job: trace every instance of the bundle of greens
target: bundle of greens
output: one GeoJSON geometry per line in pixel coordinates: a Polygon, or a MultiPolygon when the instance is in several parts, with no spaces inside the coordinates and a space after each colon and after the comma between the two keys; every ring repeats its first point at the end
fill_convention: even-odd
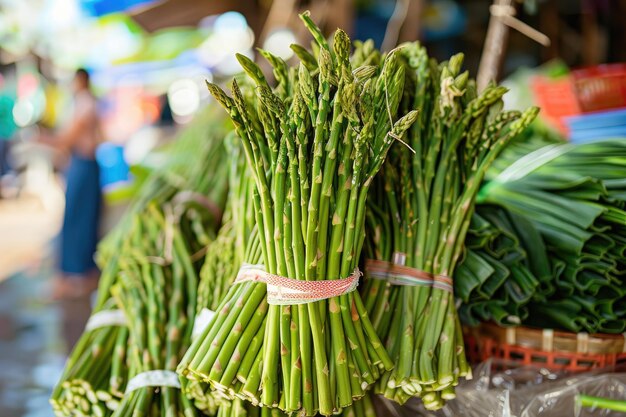
{"type": "MultiPolygon", "coordinates": [[[[232,167],[229,176],[229,194],[224,217],[225,222],[208,251],[200,273],[200,282],[198,290],[197,317],[217,309],[222,298],[244,260],[252,258],[251,254],[244,251],[248,243],[248,252],[256,249],[259,244],[257,229],[254,225],[254,208],[252,200],[254,183],[240,148],[229,140],[225,142],[233,147],[229,153],[232,167]]],[[[277,408],[257,407],[236,397],[232,400],[215,390],[208,383],[184,378],[182,382],[185,394],[193,400],[194,406],[207,415],[215,415],[223,417],[243,417],[248,416],[287,417],[285,413],[277,408]]],[[[366,396],[342,411],[341,415],[348,417],[366,416],[375,417],[376,413],[370,396],[366,396]]]]}
{"type": "Polygon", "coordinates": [[[477,205],[465,242],[467,251],[455,274],[455,294],[462,302],[459,311],[461,321],[474,326],[483,321],[493,320],[502,325],[518,325],[526,321],[529,315],[528,305],[531,300],[542,302],[554,292],[551,282],[553,273],[543,239],[530,221],[496,206],[488,205],[477,205]]]}
{"type": "MultiPolygon", "coordinates": [[[[200,274],[200,281],[198,291],[197,315],[200,319],[193,334],[198,334],[207,323],[204,317],[210,318],[218,308],[236,276],[240,266],[246,260],[258,261],[260,257],[258,230],[255,225],[253,198],[253,189],[254,183],[246,164],[238,138],[229,137],[227,141],[230,156],[229,191],[223,225],[207,253],[200,274]]],[[[213,390],[209,384],[198,380],[183,379],[183,390],[188,397],[193,400],[195,406],[208,415],[216,415],[219,406],[230,407],[230,399],[213,390]]]]}
{"type": "Polygon", "coordinates": [[[99,416],[132,412],[133,405],[127,403],[125,392],[132,377],[142,369],[140,365],[150,368],[166,362],[160,357],[156,357],[157,350],[143,350],[142,346],[145,329],[150,328],[150,346],[159,346],[168,340],[167,363],[170,368],[174,368],[182,356],[182,351],[188,346],[190,334],[175,335],[189,327],[188,320],[194,320],[198,262],[202,258],[191,252],[192,248],[210,240],[205,231],[206,225],[195,225],[198,208],[188,201],[162,206],[168,209],[167,222],[165,213],[156,208],[156,204],[149,204],[142,213],[135,214],[127,236],[119,244],[117,257],[103,272],[103,283],[112,282],[109,292],[113,297],[103,302],[90,319],[90,323],[99,323],[92,328],[88,326],[69,359],[60,382],[54,390],[51,401],[56,414],[62,416],[81,414],[99,416]],[[185,283],[184,291],[194,298],[192,303],[187,296],[180,298],[181,289],[163,281],[174,276],[185,283]],[[177,317],[168,326],[158,331],[168,313],[177,317]],[[135,288],[130,286],[140,284],[150,288],[148,292],[144,287],[135,288]],[[158,242],[160,252],[167,251],[162,257],[155,248],[158,242]],[[131,407],[123,411],[119,411],[120,407],[131,407]],[[139,360],[140,364],[133,364],[133,360],[139,360]],[[172,303],[168,307],[165,298],[172,303]]]}
{"type": "MultiPolygon", "coordinates": [[[[522,218],[536,228],[544,240],[552,271],[548,280],[543,279],[526,307],[530,313],[524,324],[565,329],[572,331],[622,333],[626,326],[626,291],[623,286],[626,263],[626,140],[609,140],[580,145],[560,144],[548,144],[539,137],[510,146],[495,163],[480,193],[480,202],[499,205],[518,218],[522,218]]],[[[536,255],[529,254],[528,259],[534,259],[536,255]]]]}
{"type": "Polygon", "coordinates": [[[228,193],[223,221],[215,241],[207,253],[200,274],[201,279],[198,290],[198,313],[204,308],[215,310],[225,295],[241,264],[246,259],[245,252],[248,244],[255,239],[256,234],[253,198],[253,188],[254,184],[238,139],[235,134],[229,134],[225,140],[228,158],[227,163],[221,163],[229,167],[228,178],[228,193]]]}
{"type": "MultiPolygon", "coordinates": [[[[118,407],[128,381],[127,352],[129,348],[128,333],[123,314],[111,297],[111,287],[121,281],[120,249],[137,240],[141,241],[141,236],[132,236],[139,231],[133,227],[133,218],[139,214],[144,213],[149,205],[163,206],[170,203],[176,207],[178,221],[174,226],[184,237],[194,268],[199,269],[203,252],[213,239],[224,206],[228,177],[228,167],[219,163],[225,153],[223,138],[227,131],[222,117],[212,112],[205,112],[191,124],[169,148],[169,158],[162,167],[152,172],[142,185],[130,208],[120,223],[103,239],[98,248],[97,259],[102,271],[99,284],[98,295],[90,323],[69,357],[60,381],[53,392],[51,402],[57,416],[67,416],[80,410],[87,415],[108,415],[118,407]]],[[[138,251],[144,250],[140,246],[134,249],[138,251]]]]}
{"type": "Polygon", "coordinates": [[[479,95],[467,72],[460,72],[463,57],[459,54],[440,64],[429,58],[419,44],[404,44],[397,49],[406,72],[406,84],[401,101],[401,110],[420,108],[419,117],[406,136],[406,147],[399,143],[394,146],[370,196],[369,225],[371,240],[365,275],[377,279],[369,279],[362,291],[366,308],[379,335],[384,340],[395,365],[394,369],[384,374],[375,390],[388,398],[403,403],[412,396],[421,396],[426,407],[432,409],[440,408],[446,399],[454,398],[454,387],[460,378],[471,373],[466,361],[461,330],[452,292],[452,285],[474,209],[474,200],[487,169],[506,144],[534,119],[538,109],[532,108],[522,113],[515,111],[502,111],[502,97],[507,89],[491,85],[479,95]]]}
{"type": "Polygon", "coordinates": [[[129,335],[126,365],[128,372],[128,380],[123,397],[112,415],[116,417],[147,415],[155,416],[198,415],[190,400],[182,394],[177,375],[174,371],[189,343],[196,309],[197,275],[184,236],[175,225],[178,220],[174,215],[174,207],[165,206],[163,212],[153,205],[149,205],[144,213],[134,216],[131,231],[133,237],[122,250],[123,255],[120,261],[122,278],[110,289],[119,307],[124,311],[127,321],[129,335]]]}
{"type": "MultiPolygon", "coordinates": [[[[125,365],[128,336],[124,315],[119,319],[120,313],[113,299],[109,298],[95,306],[92,317],[102,317],[108,315],[113,318],[103,326],[88,326],[74,348],[65,366],[64,372],[50,399],[52,407],[56,416],[63,417],[80,414],[100,417],[109,415],[119,406],[128,377],[128,370],[125,365]]],[[[118,256],[102,269],[101,282],[106,283],[116,282],[118,275],[118,256]]]]}
{"type": "MultiPolygon", "coordinates": [[[[260,407],[256,406],[249,402],[238,399],[231,401],[227,401],[222,403],[217,413],[217,417],[288,417],[288,414],[277,408],[260,407]]],[[[342,410],[338,416],[343,417],[375,417],[378,415],[370,395],[366,395],[361,399],[356,401],[350,406],[342,410]]]]}
{"type": "MultiPolygon", "coordinates": [[[[303,61],[299,68],[289,68],[282,60],[266,52],[261,52],[272,65],[279,84],[272,90],[258,66],[243,56],[237,56],[246,73],[256,83],[256,89],[233,81],[231,98],[214,84],[209,85],[212,94],[228,112],[242,141],[245,153],[255,181],[254,203],[264,265],[270,277],[287,277],[290,286],[302,281],[311,292],[330,294],[326,289],[345,277],[353,284],[364,233],[365,204],[372,179],[380,168],[393,141],[400,138],[416,118],[415,110],[398,119],[397,110],[402,94],[405,75],[399,52],[392,52],[378,65],[361,65],[355,69],[350,62],[350,41],[344,32],[337,30],[332,49],[307,15],[301,16],[317,42],[315,57],[299,46],[293,48],[303,61]]],[[[374,383],[382,370],[390,369],[392,364],[369,319],[358,293],[348,292],[339,296],[293,305],[268,305],[265,283],[241,282],[231,287],[218,312],[203,334],[193,343],[178,370],[185,376],[210,382],[214,388],[257,404],[311,416],[318,412],[323,415],[337,413],[364,395],[365,389],[374,383]]],[[[286,304],[283,298],[276,304],[286,304]]]]}

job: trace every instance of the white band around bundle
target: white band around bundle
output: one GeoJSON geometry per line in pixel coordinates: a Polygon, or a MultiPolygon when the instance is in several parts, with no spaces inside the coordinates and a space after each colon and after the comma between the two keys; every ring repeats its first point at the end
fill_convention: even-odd
{"type": "Polygon", "coordinates": [[[122,310],[103,310],[92,315],[87,322],[85,329],[86,331],[90,331],[98,328],[112,326],[126,326],[127,324],[126,318],[122,310]]]}
{"type": "Polygon", "coordinates": [[[216,312],[207,308],[203,308],[200,312],[196,317],[194,323],[191,336],[192,340],[199,336],[206,328],[211,321],[214,316],[215,316],[216,312]]]}
{"type": "Polygon", "coordinates": [[[357,267],[351,275],[346,278],[340,279],[309,281],[294,279],[272,274],[265,271],[264,265],[255,265],[244,263],[241,267],[235,280],[235,284],[249,281],[266,283],[267,287],[267,300],[269,305],[295,305],[315,302],[350,293],[356,289],[358,285],[361,272],[357,267]]]}
{"type": "Polygon", "coordinates": [[[180,381],[178,376],[175,372],[167,370],[153,370],[140,373],[133,377],[128,383],[125,393],[127,394],[135,390],[146,387],[171,387],[180,389],[181,387],[180,381]]]}

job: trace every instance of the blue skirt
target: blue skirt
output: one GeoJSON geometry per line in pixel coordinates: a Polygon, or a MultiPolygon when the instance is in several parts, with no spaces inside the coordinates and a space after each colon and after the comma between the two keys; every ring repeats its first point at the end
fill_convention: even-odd
{"type": "Polygon", "coordinates": [[[67,274],[84,274],[91,271],[95,268],[94,256],[98,239],[99,223],[101,207],[101,196],[98,163],[94,160],[73,154],[66,175],[66,194],[64,219],[60,237],[61,250],[60,263],[60,270],[67,274]]]}

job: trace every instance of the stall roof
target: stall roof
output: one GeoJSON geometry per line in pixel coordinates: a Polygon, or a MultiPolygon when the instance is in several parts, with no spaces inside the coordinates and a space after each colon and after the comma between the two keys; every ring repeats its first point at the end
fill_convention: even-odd
{"type": "Polygon", "coordinates": [[[152,32],[164,28],[176,26],[196,26],[205,16],[219,14],[229,11],[237,11],[243,14],[247,17],[254,16],[254,11],[257,7],[255,1],[237,0],[214,1],[198,0],[161,0],[142,5],[128,10],[133,19],[147,31],[152,32]]]}

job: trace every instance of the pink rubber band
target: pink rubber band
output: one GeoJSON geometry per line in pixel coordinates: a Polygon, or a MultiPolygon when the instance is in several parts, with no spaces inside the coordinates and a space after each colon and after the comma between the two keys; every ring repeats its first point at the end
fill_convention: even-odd
{"type": "Polygon", "coordinates": [[[350,293],[356,289],[358,285],[361,272],[357,267],[351,275],[342,279],[330,280],[308,281],[294,279],[273,274],[266,272],[263,265],[253,265],[244,263],[239,271],[234,283],[251,282],[259,282],[267,284],[267,298],[268,304],[275,305],[292,305],[309,303],[323,300],[350,293]]]}

